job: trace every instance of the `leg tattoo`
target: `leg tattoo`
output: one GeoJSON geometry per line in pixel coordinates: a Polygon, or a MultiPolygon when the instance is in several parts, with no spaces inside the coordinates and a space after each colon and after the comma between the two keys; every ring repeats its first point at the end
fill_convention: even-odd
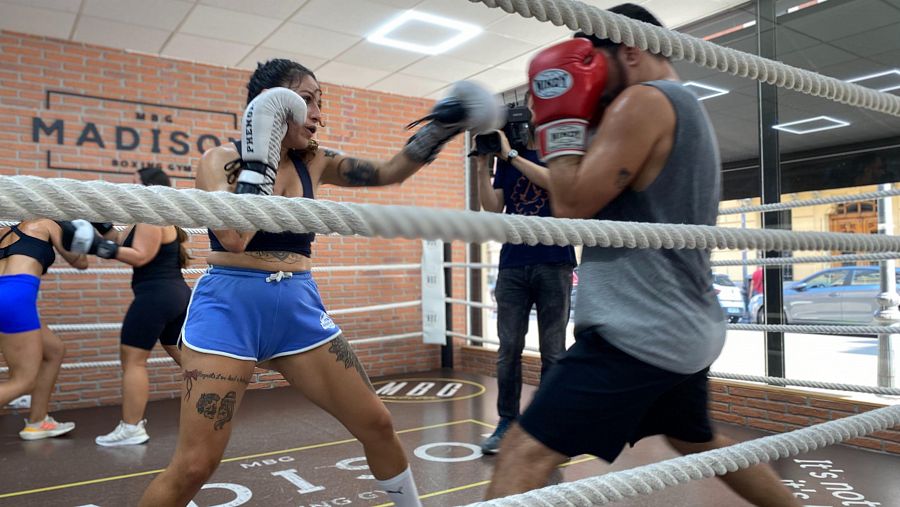
{"type": "Polygon", "coordinates": [[[362,365],[353,351],[350,345],[341,334],[330,342],[329,352],[335,354],[337,362],[343,362],[346,369],[355,368],[370,390],[374,392],[374,388],[371,383],[362,365]]]}
{"type": "Polygon", "coordinates": [[[198,401],[196,407],[198,413],[209,419],[213,419],[216,416],[218,404],[220,397],[214,393],[202,393],[198,401]]]}
{"type": "Polygon", "coordinates": [[[236,395],[235,391],[230,391],[222,399],[218,411],[214,425],[214,430],[221,430],[226,423],[230,422],[234,413],[234,409],[236,401],[236,395]]]}

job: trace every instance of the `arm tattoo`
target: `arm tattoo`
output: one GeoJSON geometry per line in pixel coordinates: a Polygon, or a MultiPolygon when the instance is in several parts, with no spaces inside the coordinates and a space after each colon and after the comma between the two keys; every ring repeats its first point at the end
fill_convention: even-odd
{"type": "Polygon", "coordinates": [[[370,162],[353,158],[345,158],[338,164],[338,170],[341,178],[351,186],[377,186],[379,179],[379,170],[370,162]]]}
{"type": "Polygon", "coordinates": [[[624,190],[628,186],[629,180],[631,176],[631,172],[626,168],[623,167],[619,170],[617,175],[615,184],[617,189],[624,190]]]}
{"type": "Polygon", "coordinates": [[[282,263],[286,263],[290,264],[302,262],[305,257],[301,254],[292,252],[280,251],[256,251],[252,252],[243,252],[247,255],[263,262],[282,263]]]}
{"type": "Polygon", "coordinates": [[[337,362],[343,362],[346,369],[355,368],[370,390],[374,392],[374,389],[362,365],[353,351],[350,345],[341,334],[330,342],[329,352],[335,354],[337,362]]]}
{"type": "Polygon", "coordinates": [[[333,150],[327,149],[323,149],[323,153],[326,158],[335,158],[339,153],[333,150]]]}

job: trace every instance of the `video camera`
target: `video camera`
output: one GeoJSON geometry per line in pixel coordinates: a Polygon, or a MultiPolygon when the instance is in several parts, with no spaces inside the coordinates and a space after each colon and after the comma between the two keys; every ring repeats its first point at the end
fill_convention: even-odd
{"type": "MultiPolygon", "coordinates": [[[[530,136],[530,122],[532,117],[531,112],[526,106],[517,106],[513,104],[509,104],[507,110],[506,122],[502,129],[506,135],[511,147],[517,150],[524,150],[527,146],[530,136]]],[[[499,153],[501,149],[500,137],[496,131],[484,134],[479,134],[476,138],[476,145],[473,154],[481,155],[499,153]]]]}

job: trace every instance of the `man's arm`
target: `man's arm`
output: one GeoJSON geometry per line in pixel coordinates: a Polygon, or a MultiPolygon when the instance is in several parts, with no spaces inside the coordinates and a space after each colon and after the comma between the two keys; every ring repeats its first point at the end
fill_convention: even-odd
{"type": "Polygon", "coordinates": [[[644,168],[654,147],[668,133],[673,131],[675,124],[675,112],[663,93],[653,87],[637,85],[629,88],[620,94],[606,110],[598,131],[584,156],[562,156],[549,161],[551,204],[554,216],[564,218],[589,218],[594,216],[634,182],[644,168]]]}
{"type": "Polygon", "coordinates": [[[504,207],[503,190],[493,188],[490,174],[494,159],[488,155],[480,155],[475,158],[477,170],[479,199],[482,207],[485,211],[497,213],[502,212],[504,207]]]}

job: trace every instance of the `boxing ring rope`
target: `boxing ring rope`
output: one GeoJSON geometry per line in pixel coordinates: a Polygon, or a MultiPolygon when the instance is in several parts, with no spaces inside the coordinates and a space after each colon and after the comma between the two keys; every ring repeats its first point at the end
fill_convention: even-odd
{"type": "Polygon", "coordinates": [[[891,189],[864,193],[836,196],[832,196],[786,202],[757,205],[753,205],[741,207],[719,209],[719,215],[740,214],[744,213],[763,212],[780,211],[809,206],[844,203],[858,202],[896,196],[900,195],[900,189],[891,189]]]}
{"type": "Polygon", "coordinates": [[[106,220],[131,223],[172,224],[184,227],[203,226],[219,229],[312,232],[327,234],[455,240],[482,242],[492,240],[510,243],[578,245],[622,248],[804,250],[832,250],[870,252],[891,252],[900,250],[900,238],[887,236],[726,228],[694,225],[638,223],[534,217],[406,206],[337,203],[328,201],[272,196],[238,195],[229,193],[117,184],[24,176],[0,176],[0,216],[22,219],[38,216],[59,220],[82,218],[93,221],[106,220]]]}
{"type": "MultiPolygon", "coordinates": [[[[876,261],[896,259],[900,259],[900,252],[886,252],[882,253],[852,254],[769,258],[764,258],[741,260],[714,260],[710,262],[711,267],[741,266],[745,265],[752,266],[766,266],[789,265],[807,263],[820,263],[829,262],[836,263],[866,261],[876,261]]],[[[499,269],[499,264],[471,263],[444,263],[443,267],[452,268],[483,269],[499,269]]]]}
{"type": "Polygon", "coordinates": [[[900,388],[882,387],[816,381],[789,379],[778,377],[759,376],[725,372],[710,371],[708,375],[715,378],[768,384],[783,387],[789,386],[813,388],[826,390],[856,392],[874,394],[894,396],[900,396],[900,388]]]}
{"type": "Polygon", "coordinates": [[[576,507],[606,504],[624,499],[652,493],[672,486],[748,468],[755,465],[793,456],[893,427],[900,424],[900,405],[895,405],[785,433],[765,437],[706,452],[686,456],[635,468],[548,487],[494,500],[471,504],[467,507],[496,507],[545,505],[557,507],[568,506],[576,507]]]}
{"type": "Polygon", "coordinates": [[[499,8],[509,13],[513,13],[581,31],[676,60],[682,60],[725,73],[756,80],[787,89],[894,116],[900,116],[900,97],[840,80],[726,47],[691,36],[639,21],[573,0],[468,0],[473,3],[482,3],[491,8],[499,8]]]}
{"type": "MultiPolygon", "coordinates": [[[[408,263],[404,264],[394,264],[347,266],[338,265],[332,266],[313,266],[311,270],[315,273],[344,272],[381,271],[404,271],[417,270],[421,269],[421,263],[408,263]]],[[[133,271],[129,268],[90,268],[86,270],[82,270],[74,268],[53,268],[48,271],[48,274],[57,275],[87,275],[94,274],[117,275],[130,275],[133,271]]],[[[209,268],[185,268],[180,271],[185,275],[194,275],[203,274],[207,272],[209,268]]]]}
{"type": "MultiPolygon", "coordinates": [[[[734,324],[726,324],[726,329],[740,331],[764,331],[803,334],[853,335],[900,334],[900,324],[879,326],[826,325],[794,325],[742,324],[736,323],[734,324]]],[[[444,302],[464,306],[495,311],[499,308],[495,305],[445,297],[444,302]]]]}
{"type": "MultiPolygon", "coordinates": [[[[415,300],[403,302],[357,307],[346,308],[328,311],[328,315],[344,315],[348,314],[370,312],[404,308],[417,307],[421,305],[421,300],[415,300]]],[[[100,331],[121,330],[122,323],[90,323],[88,324],[57,324],[48,326],[53,332],[63,333],[89,331],[100,331]]]]}
{"type": "MultiPolygon", "coordinates": [[[[422,336],[422,332],[412,332],[408,333],[396,334],[376,337],[347,340],[351,344],[359,344],[380,343],[403,340],[422,336]]],[[[121,365],[121,361],[117,360],[108,360],[106,361],[90,361],[75,363],[66,363],[61,365],[61,370],[69,370],[116,367],[121,365]]],[[[175,360],[167,356],[165,357],[154,357],[147,360],[147,365],[154,365],[158,364],[162,365],[175,364],[175,360]]],[[[8,372],[8,367],[0,367],[0,373],[4,373],[8,372]]]]}
{"type": "MultiPolygon", "coordinates": [[[[499,346],[500,342],[499,341],[476,336],[468,334],[461,333],[449,331],[445,334],[450,337],[462,338],[471,341],[490,344],[499,346]]],[[[525,346],[524,350],[531,352],[540,353],[539,349],[533,347],[525,346]]]]}

